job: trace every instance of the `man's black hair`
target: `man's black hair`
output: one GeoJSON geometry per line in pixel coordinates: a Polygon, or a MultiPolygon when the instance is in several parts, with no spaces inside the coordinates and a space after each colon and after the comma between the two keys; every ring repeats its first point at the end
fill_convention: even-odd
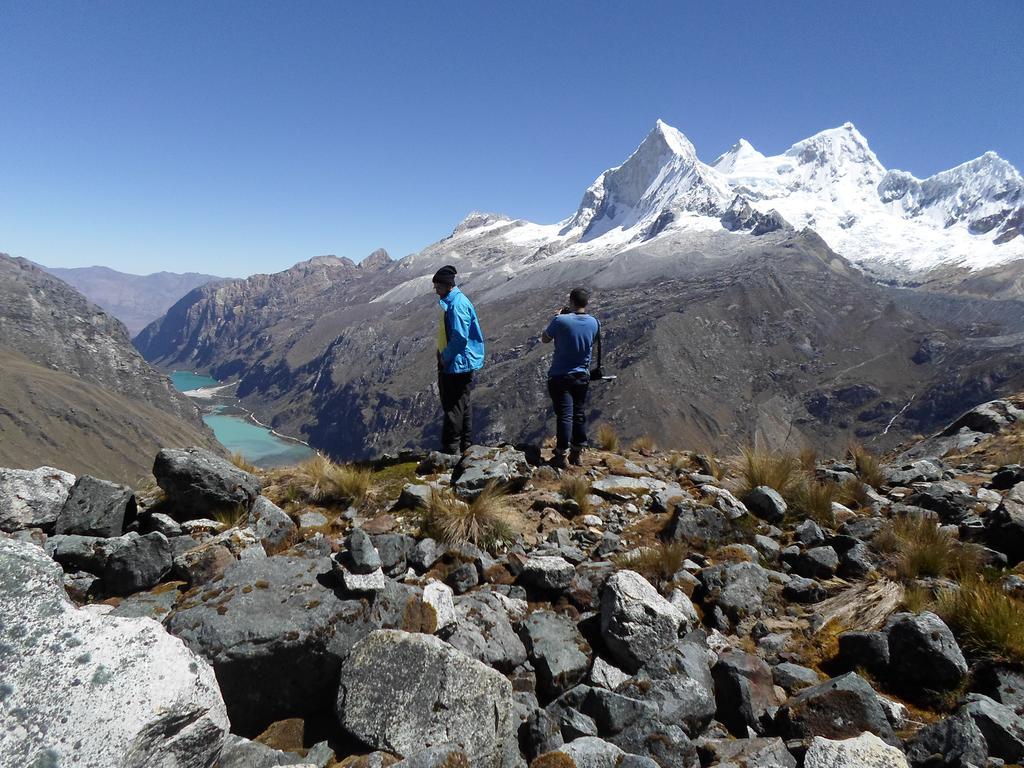
{"type": "Polygon", "coordinates": [[[569,297],[571,303],[578,308],[585,308],[589,302],[590,294],[586,288],[578,287],[571,290],[569,297]]]}

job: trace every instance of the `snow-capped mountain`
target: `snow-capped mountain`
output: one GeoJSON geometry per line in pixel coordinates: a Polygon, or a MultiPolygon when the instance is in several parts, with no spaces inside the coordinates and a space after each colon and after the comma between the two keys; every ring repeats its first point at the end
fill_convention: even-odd
{"type": "Polygon", "coordinates": [[[449,237],[410,258],[409,268],[442,256],[465,259],[467,270],[477,266],[517,273],[557,261],[602,258],[662,240],[683,249],[706,241],[707,233],[727,230],[739,237],[761,234],[787,226],[813,229],[836,251],[870,273],[898,280],[916,280],[936,269],[961,268],[974,271],[1024,258],[1024,180],[1013,166],[992,153],[921,181],[905,171],[885,169],[863,136],[850,122],[798,142],[780,155],[765,156],[743,138],[709,165],[700,160],[692,143],[678,130],[660,121],[623,164],[602,173],[584,194],[576,212],[554,225],[541,225],[492,214],[471,214],[449,237]]]}

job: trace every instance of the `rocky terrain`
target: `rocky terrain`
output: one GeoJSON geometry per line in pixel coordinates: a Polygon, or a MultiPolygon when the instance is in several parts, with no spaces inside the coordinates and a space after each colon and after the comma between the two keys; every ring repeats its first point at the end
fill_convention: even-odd
{"type": "Polygon", "coordinates": [[[41,267],[70,285],[124,324],[130,336],[134,336],[149,324],[163,315],[178,300],[195,288],[223,278],[197,273],[182,273],[160,272],[147,275],[137,275],[125,273],[101,266],[74,268],[41,267]]]}
{"type": "Polygon", "coordinates": [[[365,465],[337,465],[320,458],[298,467],[254,472],[199,449],[159,451],[151,484],[134,488],[54,469],[0,470],[0,649],[3,663],[0,765],[17,765],[315,766],[453,768],[457,766],[823,768],[1014,765],[1024,760],[1024,580],[1024,398],[988,402],[884,461],[856,445],[840,460],[762,451],[733,456],[658,451],[649,439],[621,448],[607,427],[581,467],[559,472],[545,465],[546,448],[474,447],[461,458],[436,454],[385,456],[365,465]]]}
{"type": "Polygon", "coordinates": [[[89,302],[68,285],[26,261],[0,255],[0,464],[24,468],[55,463],[78,472],[91,472],[131,482],[148,472],[151,455],[162,446],[199,444],[217,450],[217,444],[192,402],[175,391],[167,377],[153,370],[134,349],[121,323],[89,302]]]}

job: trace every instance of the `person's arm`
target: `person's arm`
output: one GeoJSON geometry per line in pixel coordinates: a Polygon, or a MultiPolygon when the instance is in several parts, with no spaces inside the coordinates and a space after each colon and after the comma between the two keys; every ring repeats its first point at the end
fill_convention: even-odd
{"type": "Polygon", "coordinates": [[[441,354],[441,360],[444,365],[449,365],[455,357],[467,348],[471,317],[469,310],[456,305],[452,313],[448,334],[448,342],[441,354]]]}
{"type": "Polygon", "coordinates": [[[556,315],[549,323],[547,327],[541,336],[541,341],[546,344],[553,341],[557,319],[560,315],[556,315]]]}

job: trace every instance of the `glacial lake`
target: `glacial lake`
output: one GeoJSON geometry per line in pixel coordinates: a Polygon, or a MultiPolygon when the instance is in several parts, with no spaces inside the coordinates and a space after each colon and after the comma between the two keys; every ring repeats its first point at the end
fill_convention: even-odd
{"type": "MultiPolygon", "coordinates": [[[[204,422],[212,429],[217,439],[228,451],[241,454],[246,460],[261,467],[285,466],[299,463],[315,455],[314,451],[304,444],[279,437],[270,430],[241,415],[223,413],[226,405],[195,399],[196,404],[202,409],[204,422]]],[[[184,393],[202,388],[217,386],[221,383],[211,377],[185,371],[173,371],[170,377],[175,388],[184,393]]]]}

